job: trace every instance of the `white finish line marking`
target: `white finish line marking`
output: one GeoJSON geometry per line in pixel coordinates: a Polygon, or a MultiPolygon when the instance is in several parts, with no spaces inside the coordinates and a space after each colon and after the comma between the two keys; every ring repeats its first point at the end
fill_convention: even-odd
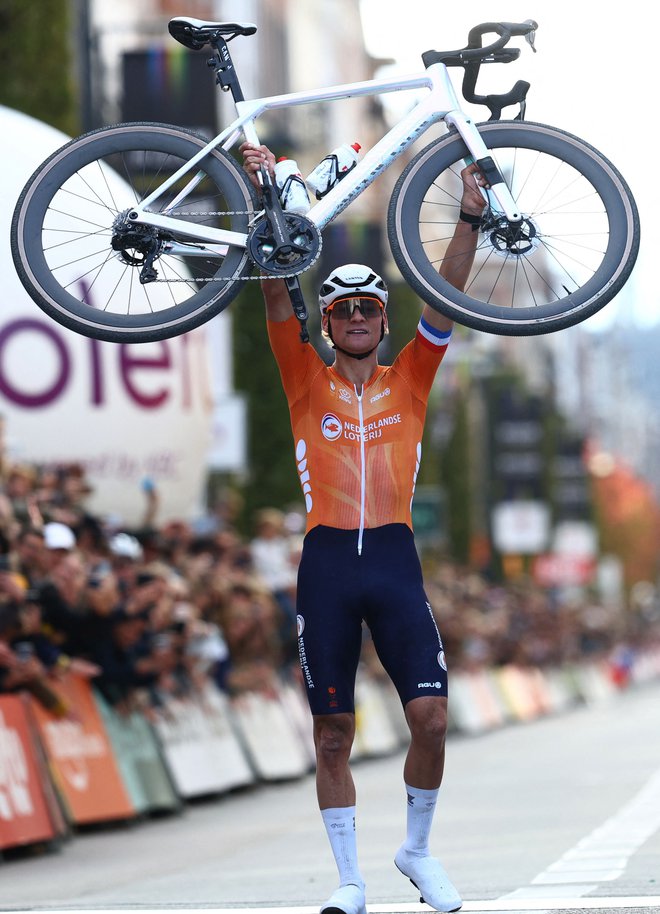
{"type": "MultiPolygon", "coordinates": [[[[559,908],[620,907],[635,907],[622,898],[601,899],[584,896],[596,891],[600,883],[614,881],[624,873],[631,857],[660,827],[660,770],[657,770],[632,800],[533,879],[531,885],[516,890],[501,897],[498,902],[509,905],[509,910],[547,911],[559,908]],[[545,892],[553,893],[555,901],[544,901],[545,892]]],[[[646,904],[638,903],[636,907],[652,907],[658,904],[658,898],[650,898],[646,904]]]]}
{"type": "MultiPolygon", "coordinates": [[[[483,901],[465,901],[460,912],[515,912],[549,910],[568,910],[609,909],[623,911],[634,908],[660,910],[660,896],[608,896],[587,898],[579,897],[554,898],[550,897],[540,898],[536,901],[528,899],[499,899],[483,901]]],[[[186,914],[318,914],[320,906],[240,907],[236,908],[208,907],[199,908],[172,905],[160,908],[136,908],[124,906],[109,909],[95,908],[64,908],[49,910],[34,907],[26,909],[12,908],[8,910],[0,909],[0,914],[169,914],[180,911],[186,914]]],[[[423,914],[431,909],[418,903],[404,904],[381,904],[367,905],[367,914],[423,914]]]]}
{"type": "Polygon", "coordinates": [[[630,858],[660,827],[660,771],[657,771],[637,795],[616,814],[582,840],[532,881],[533,885],[594,881],[598,883],[615,880],[623,874],[630,858]]]}
{"type": "MultiPolygon", "coordinates": [[[[464,901],[460,912],[469,911],[477,914],[481,911],[530,913],[541,911],[569,911],[573,908],[582,911],[592,908],[604,908],[624,912],[630,908],[639,908],[660,910],[660,895],[618,896],[609,895],[603,898],[540,898],[537,903],[529,900],[497,898],[491,901],[464,901]]],[[[51,910],[39,908],[11,908],[7,911],[0,909],[0,914],[65,914],[170,914],[174,911],[181,911],[187,914],[318,914],[318,905],[296,907],[256,908],[187,908],[182,905],[173,905],[163,908],[138,908],[120,905],[115,908],[58,908],[51,910]]],[[[415,904],[367,904],[367,914],[424,914],[432,909],[415,904]]]]}

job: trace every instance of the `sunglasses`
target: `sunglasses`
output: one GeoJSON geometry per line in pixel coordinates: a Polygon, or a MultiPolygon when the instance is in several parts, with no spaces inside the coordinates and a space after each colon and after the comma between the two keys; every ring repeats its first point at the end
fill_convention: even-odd
{"type": "Polygon", "coordinates": [[[383,305],[377,298],[369,298],[351,297],[353,298],[339,299],[326,308],[326,313],[339,320],[350,320],[357,308],[364,318],[372,318],[380,316],[383,312],[383,305]]]}

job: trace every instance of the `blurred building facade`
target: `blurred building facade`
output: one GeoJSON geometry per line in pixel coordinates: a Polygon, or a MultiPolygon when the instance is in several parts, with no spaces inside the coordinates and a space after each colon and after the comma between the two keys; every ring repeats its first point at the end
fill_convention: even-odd
{"type": "MultiPolygon", "coordinates": [[[[617,326],[598,332],[591,332],[577,326],[547,339],[547,345],[552,354],[556,401],[562,412],[576,428],[582,429],[599,451],[613,456],[651,484],[660,497],[660,415],[653,390],[640,381],[639,363],[644,351],[640,346],[644,331],[626,334],[617,326]]],[[[630,290],[623,289],[622,295],[630,294],[630,290]]]]}

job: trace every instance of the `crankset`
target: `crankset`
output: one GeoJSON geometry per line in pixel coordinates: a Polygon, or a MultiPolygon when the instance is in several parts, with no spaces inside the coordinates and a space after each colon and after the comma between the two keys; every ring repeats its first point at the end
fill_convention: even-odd
{"type": "Polygon", "coordinates": [[[270,278],[282,277],[286,284],[293,311],[300,324],[300,335],[302,342],[309,342],[309,333],[307,327],[308,312],[300,285],[298,275],[308,269],[318,258],[322,243],[320,231],[314,222],[304,216],[283,210],[273,180],[266,167],[262,165],[261,174],[264,215],[255,221],[248,236],[247,250],[255,264],[270,278]]]}
{"type": "Polygon", "coordinates": [[[255,222],[248,237],[248,251],[255,264],[267,274],[275,276],[295,276],[309,269],[318,258],[322,243],[321,234],[316,224],[302,215],[283,212],[284,231],[282,240],[276,241],[270,222],[265,215],[255,222]]]}

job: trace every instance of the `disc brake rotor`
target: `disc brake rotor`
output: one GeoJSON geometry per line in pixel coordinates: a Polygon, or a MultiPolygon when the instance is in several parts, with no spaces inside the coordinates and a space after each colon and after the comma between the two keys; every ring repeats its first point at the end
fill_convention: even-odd
{"type": "Polygon", "coordinates": [[[536,226],[529,217],[524,217],[520,222],[512,223],[503,216],[498,218],[493,218],[483,226],[483,231],[489,238],[495,253],[505,257],[514,256],[523,256],[529,253],[538,246],[540,242],[536,226]]]}

